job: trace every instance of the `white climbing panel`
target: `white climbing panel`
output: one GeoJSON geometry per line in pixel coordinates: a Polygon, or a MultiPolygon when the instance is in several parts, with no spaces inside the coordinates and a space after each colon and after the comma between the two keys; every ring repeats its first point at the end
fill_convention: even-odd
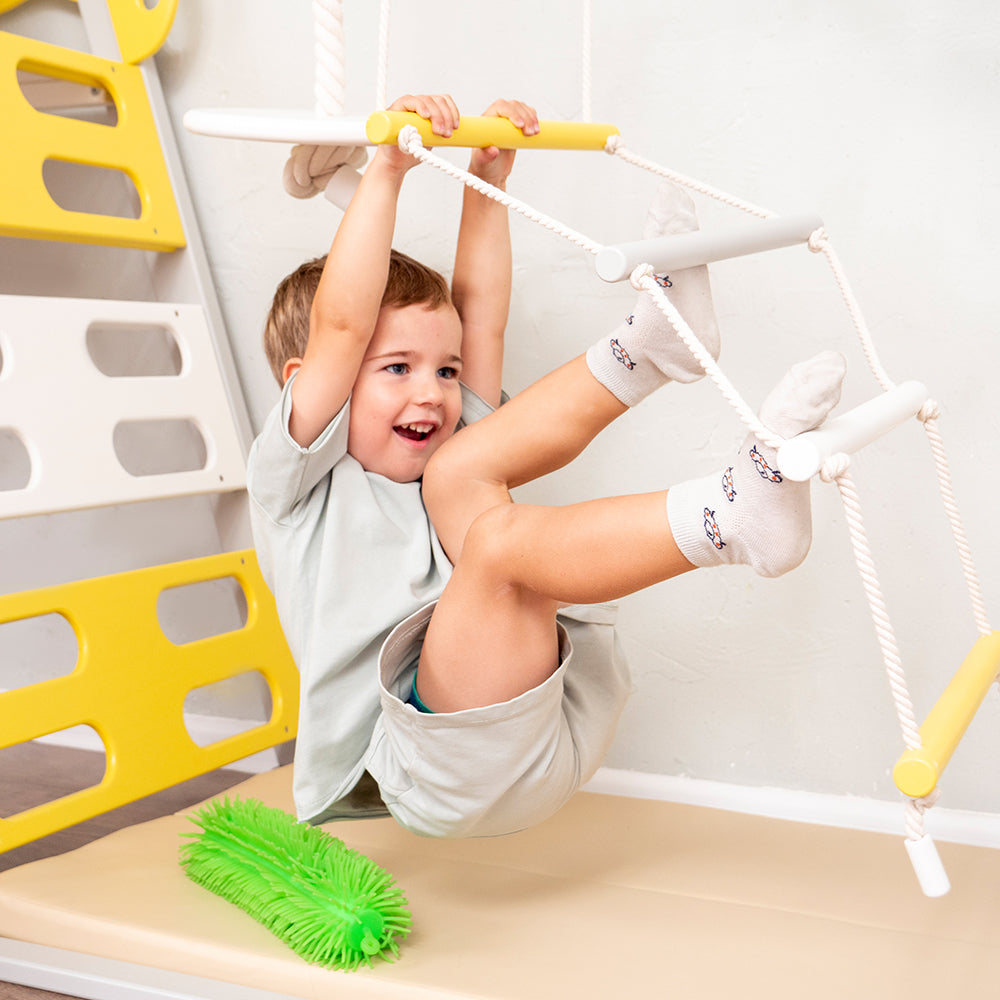
{"type": "Polygon", "coordinates": [[[0,295],[0,430],[18,439],[31,469],[23,486],[0,490],[0,517],[24,516],[157,498],[237,490],[245,487],[245,454],[236,429],[203,309],[197,305],[0,295]],[[111,364],[99,367],[101,336],[128,349],[129,341],[155,334],[176,354],[176,371],[132,375],[128,366],[116,372],[112,348],[111,364]]]}

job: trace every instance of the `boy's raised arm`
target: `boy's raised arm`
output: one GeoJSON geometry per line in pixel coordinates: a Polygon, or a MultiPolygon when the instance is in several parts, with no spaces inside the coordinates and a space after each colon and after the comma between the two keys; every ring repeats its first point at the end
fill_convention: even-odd
{"type": "MultiPolygon", "coordinates": [[[[304,358],[291,361],[284,377],[298,371],[292,390],[291,436],[302,448],[311,445],[345,404],[351,392],[376,325],[387,276],[399,194],[405,174],[417,161],[393,146],[380,146],[368,168],[337,230],[312,305],[308,343],[304,358]]],[[[449,96],[406,96],[397,100],[390,109],[415,112],[429,119],[435,134],[449,136],[458,123],[459,111],[449,96]]]]}
{"type": "MultiPolygon", "coordinates": [[[[457,245],[452,290],[453,300],[461,318],[463,329],[463,382],[494,407],[500,404],[504,334],[508,317],[512,267],[508,212],[504,206],[469,188],[465,188],[461,222],[457,245]]],[[[491,147],[472,152],[469,171],[496,187],[504,189],[514,161],[514,151],[491,147]]],[[[497,100],[484,114],[506,117],[526,135],[537,134],[539,128],[536,110],[521,102],[497,100]]]]}

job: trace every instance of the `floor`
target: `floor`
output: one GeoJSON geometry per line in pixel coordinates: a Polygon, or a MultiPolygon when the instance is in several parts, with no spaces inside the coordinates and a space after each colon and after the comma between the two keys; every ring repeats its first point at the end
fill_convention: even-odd
{"type": "MultiPolygon", "coordinates": [[[[49,801],[75,789],[97,783],[103,774],[105,756],[94,752],[37,744],[28,744],[2,750],[0,760],[0,815],[10,816],[45,801],[49,801]]],[[[246,779],[246,773],[233,770],[220,770],[202,776],[37,841],[0,854],[0,871],[73,850],[119,829],[170,814],[225,790],[246,779]]],[[[0,982],[0,1000],[59,1000],[59,995],[0,982]]]]}

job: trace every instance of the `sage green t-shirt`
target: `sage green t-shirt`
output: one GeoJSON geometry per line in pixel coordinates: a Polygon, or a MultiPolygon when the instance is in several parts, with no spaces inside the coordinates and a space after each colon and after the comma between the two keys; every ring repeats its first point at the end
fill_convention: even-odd
{"type": "MultiPolygon", "coordinates": [[[[300,712],[293,785],[296,810],[301,820],[316,818],[351,790],[363,773],[363,759],[380,709],[376,663],[382,643],[395,625],[440,595],[452,569],[423,506],[420,482],[399,483],[366,471],[347,451],[349,402],[309,448],[301,448],[288,433],[291,379],[252,447],[247,468],[253,535],[261,570],[273,593],[282,627],[300,674],[300,712]]],[[[487,404],[463,385],[462,426],[491,412],[487,404]]]]}

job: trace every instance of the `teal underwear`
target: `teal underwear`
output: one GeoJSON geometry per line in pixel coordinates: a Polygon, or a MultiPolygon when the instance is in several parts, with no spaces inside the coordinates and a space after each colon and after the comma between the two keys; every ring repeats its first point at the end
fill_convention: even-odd
{"type": "Polygon", "coordinates": [[[416,679],[414,678],[413,686],[409,697],[406,703],[411,705],[418,711],[425,714],[434,714],[432,710],[427,707],[422,701],[417,693],[416,686],[416,679]]]}

